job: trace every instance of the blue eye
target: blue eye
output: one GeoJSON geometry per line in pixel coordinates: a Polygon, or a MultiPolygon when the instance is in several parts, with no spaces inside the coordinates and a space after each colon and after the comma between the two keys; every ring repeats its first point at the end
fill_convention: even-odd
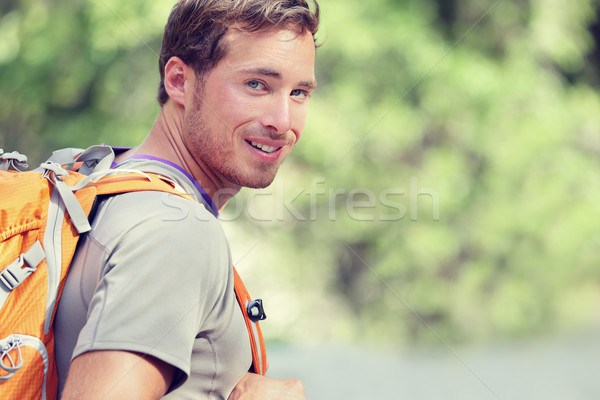
{"type": "Polygon", "coordinates": [[[261,82],[254,80],[250,80],[252,81],[247,82],[247,84],[250,88],[254,89],[258,89],[262,84],[261,82]]]}
{"type": "Polygon", "coordinates": [[[300,96],[305,97],[307,97],[308,93],[306,90],[298,89],[293,89],[290,94],[293,96],[300,97],[300,96]]]}

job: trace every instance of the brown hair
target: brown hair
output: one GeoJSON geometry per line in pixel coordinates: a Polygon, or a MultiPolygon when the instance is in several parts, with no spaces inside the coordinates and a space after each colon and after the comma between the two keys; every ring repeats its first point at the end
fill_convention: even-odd
{"type": "Polygon", "coordinates": [[[290,26],[301,34],[308,30],[314,36],[319,26],[319,7],[316,0],[312,0],[314,11],[310,9],[307,0],[179,0],[172,11],[165,27],[159,62],[160,81],[157,98],[160,105],[164,105],[169,97],[164,86],[164,68],[170,58],[176,56],[192,67],[198,76],[206,75],[228,53],[223,39],[228,29],[233,26],[244,31],[254,32],[264,28],[285,27],[290,26]]]}

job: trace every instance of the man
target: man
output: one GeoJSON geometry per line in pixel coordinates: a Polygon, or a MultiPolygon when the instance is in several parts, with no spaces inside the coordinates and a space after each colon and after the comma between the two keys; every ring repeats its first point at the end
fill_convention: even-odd
{"type": "Polygon", "coordinates": [[[241,187],[263,188],[271,183],[281,162],[289,155],[304,129],[308,98],[316,84],[314,75],[315,37],[319,16],[317,3],[312,12],[305,0],[182,0],[175,6],[166,24],[159,64],[161,79],[158,98],[162,108],[146,139],[139,146],[116,154],[117,167],[158,173],[177,183],[201,203],[193,203],[174,195],[155,192],[128,193],[103,199],[97,208],[92,227],[75,254],[55,322],[57,361],[62,399],[204,399],[304,399],[302,384],[295,380],[276,380],[248,372],[251,362],[250,346],[244,320],[233,293],[232,266],[227,242],[215,216],[241,187]]]}

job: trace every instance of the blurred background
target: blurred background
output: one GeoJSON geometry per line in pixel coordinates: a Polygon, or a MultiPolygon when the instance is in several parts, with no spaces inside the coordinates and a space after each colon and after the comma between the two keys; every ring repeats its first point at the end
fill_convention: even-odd
{"type": "MultiPolygon", "coordinates": [[[[272,377],[302,377],[309,399],[415,398],[420,399],[598,399],[600,391],[592,372],[600,366],[600,93],[600,0],[520,0],[323,0],[316,73],[319,86],[311,98],[308,125],[299,144],[271,187],[258,191],[243,190],[221,215],[235,261],[252,294],[265,300],[268,318],[262,326],[270,345],[272,377]]],[[[163,28],[173,2],[153,0],[3,0],[0,4],[0,148],[26,153],[35,167],[55,149],[104,143],[116,146],[135,146],[144,138],[156,115],[157,60],[163,28]]]]}

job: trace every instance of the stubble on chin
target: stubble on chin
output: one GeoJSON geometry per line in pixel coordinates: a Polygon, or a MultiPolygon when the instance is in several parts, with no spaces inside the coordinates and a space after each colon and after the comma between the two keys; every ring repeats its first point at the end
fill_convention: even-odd
{"type": "MultiPolygon", "coordinates": [[[[268,187],[273,181],[280,166],[269,163],[257,163],[251,166],[246,166],[236,159],[235,150],[214,135],[218,134],[209,128],[203,116],[203,112],[213,112],[204,105],[201,94],[203,88],[197,87],[194,96],[194,108],[186,115],[183,128],[185,145],[197,164],[201,166],[206,173],[214,175],[212,178],[216,181],[222,181],[223,186],[237,186],[258,189],[268,187]]],[[[226,123],[222,122],[226,130],[226,123]]]]}

